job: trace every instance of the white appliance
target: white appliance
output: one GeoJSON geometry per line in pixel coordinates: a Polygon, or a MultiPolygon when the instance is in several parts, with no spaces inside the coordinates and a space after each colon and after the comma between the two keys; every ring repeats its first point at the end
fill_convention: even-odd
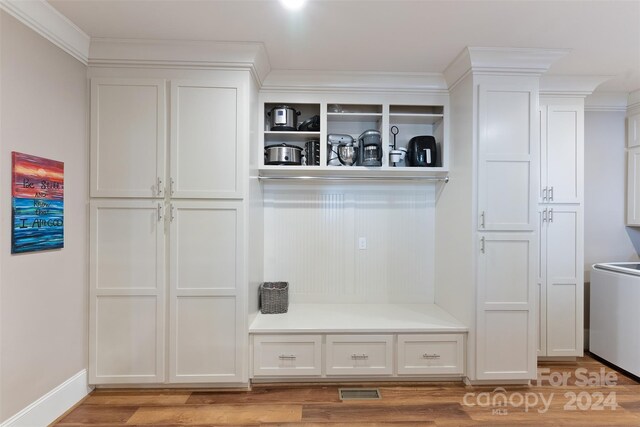
{"type": "Polygon", "coordinates": [[[591,278],[590,305],[590,352],[626,371],[640,377],[640,262],[625,262],[623,263],[611,263],[593,264],[591,278]]]}

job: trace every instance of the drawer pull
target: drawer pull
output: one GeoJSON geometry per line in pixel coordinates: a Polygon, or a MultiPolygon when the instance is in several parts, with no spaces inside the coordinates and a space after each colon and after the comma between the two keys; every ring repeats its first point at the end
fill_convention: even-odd
{"type": "Polygon", "coordinates": [[[368,359],[368,355],[366,354],[352,354],[351,357],[354,360],[364,360],[368,359]]]}
{"type": "Polygon", "coordinates": [[[421,356],[425,359],[439,359],[440,357],[440,355],[438,354],[431,354],[425,353],[421,356]]]}
{"type": "Polygon", "coordinates": [[[294,355],[279,355],[279,359],[282,360],[295,360],[296,358],[296,356],[294,355]]]}

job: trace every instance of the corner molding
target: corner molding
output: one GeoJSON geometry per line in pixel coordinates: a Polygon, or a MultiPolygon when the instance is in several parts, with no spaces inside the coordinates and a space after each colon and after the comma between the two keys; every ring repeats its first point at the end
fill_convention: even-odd
{"type": "Polygon", "coordinates": [[[0,0],[0,9],[6,12],[28,27],[66,52],[85,65],[88,65],[90,37],[72,22],[44,0],[33,0],[29,1],[11,0],[0,0]]]}
{"type": "Polygon", "coordinates": [[[627,112],[627,103],[628,97],[627,93],[621,92],[595,92],[585,98],[585,112],[627,112]]]}
{"type": "Polygon", "coordinates": [[[541,96],[556,96],[579,97],[585,97],[591,95],[598,86],[608,80],[616,76],[583,76],[561,75],[542,75],[540,81],[540,86],[539,91],[541,96]]]}
{"type": "Polygon", "coordinates": [[[96,67],[160,67],[198,69],[248,69],[260,86],[271,69],[267,53],[263,43],[253,42],[182,41],[176,40],[112,39],[108,38],[92,38],[89,51],[89,66],[96,67]]]}
{"type": "Polygon", "coordinates": [[[427,93],[447,93],[448,88],[442,74],[436,73],[410,73],[388,72],[366,72],[291,70],[272,70],[263,83],[261,90],[272,91],[320,92],[331,91],[391,91],[400,92],[405,91],[427,93]]]}
{"type": "Polygon", "coordinates": [[[458,55],[444,71],[444,75],[448,85],[451,89],[470,72],[481,74],[514,74],[541,75],[546,72],[554,62],[570,53],[569,49],[510,48],[467,47],[458,55]]]}
{"type": "Polygon", "coordinates": [[[86,396],[93,389],[88,384],[87,370],[86,369],[79,372],[62,383],[1,424],[0,427],[16,427],[39,426],[49,425],[62,415],[86,396]]]}

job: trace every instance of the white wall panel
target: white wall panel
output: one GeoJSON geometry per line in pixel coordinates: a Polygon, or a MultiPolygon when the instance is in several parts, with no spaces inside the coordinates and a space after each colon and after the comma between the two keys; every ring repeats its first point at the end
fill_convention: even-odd
{"type": "Polygon", "coordinates": [[[430,184],[410,186],[400,185],[342,185],[337,187],[305,186],[271,186],[265,188],[265,281],[289,281],[291,302],[312,302],[433,303],[434,251],[434,186],[430,184]],[[359,249],[359,238],[365,238],[367,249],[359,249]]]}

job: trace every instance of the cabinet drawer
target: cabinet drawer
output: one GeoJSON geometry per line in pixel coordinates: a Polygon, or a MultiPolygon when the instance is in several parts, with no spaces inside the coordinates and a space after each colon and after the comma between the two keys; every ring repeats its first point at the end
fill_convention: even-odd
{"type": "Polygon", "coordinates": [[[294,336],[284,335],[280,336],[268,335],[253,335],[253,373],[254,377],[273,376],[321,376],[321,362],[322,340],[321,335],[300,335],[294,336]]]}
{"type": "Polygon", "coordinates": [[[391,375],[393,371],[393,335],[327,335],[326,340],[326,375],[391,375]]]}
{"type": "Polygon", "coordinates": [[[412,375],[433,374],[464,374],[463,363],[464,346],[463,335],[459,334],[435,334],[431,335],[398,335],[398,374],[403,375],[414,374],[412,375]]]}

